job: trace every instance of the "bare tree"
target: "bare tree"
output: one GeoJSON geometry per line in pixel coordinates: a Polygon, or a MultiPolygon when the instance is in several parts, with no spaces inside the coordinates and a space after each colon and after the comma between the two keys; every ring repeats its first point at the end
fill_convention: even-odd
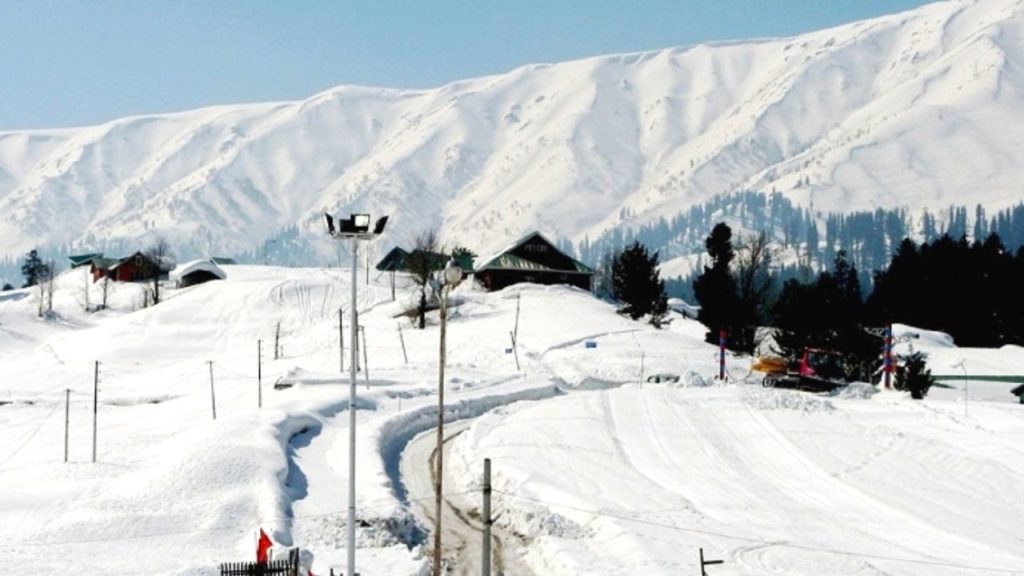
{"type": "Polygon", "coordinates": [[[147,248],[144,254],[152,263],[151,277],[152,279],[152,305],[160,304],[160,279],[166,261],[170,256],[170,247],[166,240],[159,238],[154,244],[147,248]]]}
{"type": "Polygon", "coordinates": [[[43,317],[45,313],[52,312],[53,306],[54,279],[55,273],[55,262],[51,261],[40,264],[37,271],[38,303],[38,316],[43,317]]]}
{"type": "MultiPolygon", "coordinates": [[[[413,251],[405,258],[404,270],[410,274],[419,294],[419,303],[417,309],[418,327],[421,329],[425,328],[427,307],[427,293],[430,286],[430,280],[434,271],[439,269],[437,252],[438,246],[437,229],[431,229],[418,235],[414,242],[413,251]]],[[[444,263],[439,263],[442,268],[444,263]]]]}
{"type": "Polygon", "coordinates": [[[112,284],[110,278],[104,275],[98,280],[99,284],[101,303],[100,301],[99,309],[106,309],[107,307],[108,297],[112,288],[112,284]]]}
{"type": "Polygon", "coordinates": [[[737,245],[734,269],[740,308],[739,312],[742,318],[742,324],[747,327],[746,334],[734,335],[745,342],[744,348],[752,348],[754,344],[754,326],[763,324],[767,319],[768,301],[773,285],[770,269],[773,256],[773,252],[766,233],[763,231],[756,235],[744,238],[737,245]]]}
{"type": "Polygon", "coordinates": [[[50,260],[47,266],[48,271],[46,284],[47,300],[47,312],[53,312],[53,299],[55,288],[55,279],[57,275],[56,261],[50,260]]]}

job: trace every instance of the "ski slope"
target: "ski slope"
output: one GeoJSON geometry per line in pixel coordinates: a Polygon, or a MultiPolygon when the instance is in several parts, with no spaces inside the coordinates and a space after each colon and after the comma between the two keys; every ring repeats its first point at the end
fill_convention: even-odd
{"type": "MultiPolygon", "coordinates": [[[[832,397],[760,388],[746,358],[728,357],[729,382],[716,382],[717,349],[702,342],[703,327],[679,317],[664,331],[617,316],[613,307],[573,288],[522,285],[489,295],[464,284],[455,291],[449,328],[445,417],[452,425],[444,490],[469,518],[476,512],[483,458],[492,458],[499,528],[519,544],[511,564],[544,575],[693,573],[699,548],[725,562],[714,574],[1010,574],[1024,564],[1024,413],[1011,397],[971,398],[969,417],[956,390],[918,402],[862,384],[832,397]],[[640,383],[649,374],[669,372],[683,377],[676,385],[640,383]],[[519,371],[507,350],[518,311],[519,371]]],[[[224,266],[228,279],[166,292],[163,303],[141,310],[142,286],[117,285],[106,311],[85,313],[82,271],[60,276],[50,318],[38,319],[35,291],[0,293],[0,562],[39,573],[207,575],[221,562],[253,559],[258,528],[271,534],[278,555],[291,545],[304,548],[304,564],[318,575],[344,569],[348,472],[348,374],[339,365],[337,310],[344,309],[347,347],[349,270],[224,266]],[[92,390],[96,361],[100,361],[97,462],[92,464],[92,390]],[[69,463],[64,464],[64,390],[70,389],[69,463]],[[257,341],[262,341],[262,390],[257,388],[257,341]],[[272,341],[279,322],[281,355],[275,360],[272,341]]],[[[421,332],[397,317],[412,292],[400,286],[400,302],[390,302],[389,279],[360,276],[358,305],[365,330],[368,371],[359,372],[357,414],[357,569],[366,576],[420,575],[429,564],[429,524],[418,511],[433,498],[404,469],[427,466],[422,447],[404,454],[417,435],[432,430],[437,418],[437,317],[421,332]]],[[[971,351],[972,355],[1001,354],[1002,367],[1024,371],[1024,357],[997,351],[971,351]]],[[[953,356],[960,350],[940,337],[923,336],[915,341],[953,356]]],[[[462,573],[461,554],[446,549],[446,560],[462,573]]]]}

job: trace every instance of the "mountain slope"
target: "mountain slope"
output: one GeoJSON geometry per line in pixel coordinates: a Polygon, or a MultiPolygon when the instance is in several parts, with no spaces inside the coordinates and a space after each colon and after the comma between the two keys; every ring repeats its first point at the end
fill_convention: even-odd
{"type": "Polygon", "coordinates": [[[84,246],[157,232],[194,250],[235,253],[251,249],[285,227],[298,226],[299,234],[321,237],[320,211],[367,211],[394,217],[387,244],[407,244],[419,230],[439,226],[446,241],[466,244],[482,252],[498,248],[525,231],[540,228],[552,236],[578,240],[617,225],[674,213],[719,194],[742,189],[779,190],[797,201],[825,210],[942,206],[953,202],[999,208],[1021,200],[1020,166],[1024,164],[1024,73],[1024,9],[1020,0],[954,0],[899,14],[790,38],[698,46],[535,66],[419,92],[342,86],[303,101],[218,107],[174,114],[129,118],[90,128],[0,134],[0,254],[15,254],[41,244],[73,243],[84,246]]]}

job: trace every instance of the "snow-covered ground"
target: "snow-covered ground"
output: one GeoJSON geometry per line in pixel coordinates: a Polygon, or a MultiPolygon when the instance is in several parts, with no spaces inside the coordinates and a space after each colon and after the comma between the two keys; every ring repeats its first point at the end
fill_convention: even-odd
{"type": "MultiPolygon", "coordinates": [[[[922,402],[860,384],[830,397],[759,387],[746,358],[728,358],[729,382],[716,382],[717,349],[702,342],[702,326],[679,318],[662,332],[618,316],[611,306],[575,289],[526,285],[490,295],[464,286],[453,292],[446,375],[446,418],[461,421],[446,458],[446,491],[475,513],[483,458],[492,458],[498,526],[525,550],[517,565],[542,575],[696,573],[698,553],[726,561],[709,574],[1010,574],[1024,566],[1024,411],[1009,395],[993,401],[971,395],[969,418],[963,414],[962,389],[939,390],[922,402]],[[683,376],[678,384],[641,384],[647,375],[666,372],[683,376]],[[519,371],[508,349],[518,310],[519,371]]],[[[224,266],[228,279],[168,292],[159,306],[139,310],[141,286],[116,285],[108,311],[85,313],[80,270],[60,277],[52,317],[39,320],[34,291],[0,293],[0,563],[41,574],[215,574],[219,562],[253,559],[258,527],[270,533],[279,550],[300,545],[316,575],[344,569],[348,468],[348,373],[339,369],[337,310],[344,307],[347,345],[349,277],[346,270],[224,266]],[[93,376],[99,361],[98,462],[92,463],[93,376]],[[69,462],[64,464],[64,390],[70,390],[69,462]],[[262,340],[262,393],[257,387],[257,340],[262,340]],[[280,321],[281,356],[274,360],[274,334],[280,321]]],[[[423,332],[410,328],[383,277],[367,286],[360,277],[358,308],[364,325],[369,373],[359,372],[357,457],[358,569],[364,576],[425,575],[429,565],[429,523],[424,523],[422,481],[406,482],[399,465],[407,444],[436,423],[438,335],[436,314],[423,332]]],[[[960,350],[940,335],[918,331],[914,346],[929,352],[936,374],[965,358],[969,373],[1024,373],[1021,350],[960,350]]]]}

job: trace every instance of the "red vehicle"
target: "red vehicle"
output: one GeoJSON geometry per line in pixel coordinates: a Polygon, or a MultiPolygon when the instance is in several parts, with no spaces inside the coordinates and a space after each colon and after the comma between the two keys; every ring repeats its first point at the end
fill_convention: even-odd
{"type": "Polygon", "coordinates": [[[830,391],[849,383],[849,378],[845,369],[843,356],[837,352],[811,348],[806,348],[800,360],[795,366],[791,366],[784,372],[770,373],[765,376],[762,383],[764,387],[790,388],[811,391],[830,391]]]}

